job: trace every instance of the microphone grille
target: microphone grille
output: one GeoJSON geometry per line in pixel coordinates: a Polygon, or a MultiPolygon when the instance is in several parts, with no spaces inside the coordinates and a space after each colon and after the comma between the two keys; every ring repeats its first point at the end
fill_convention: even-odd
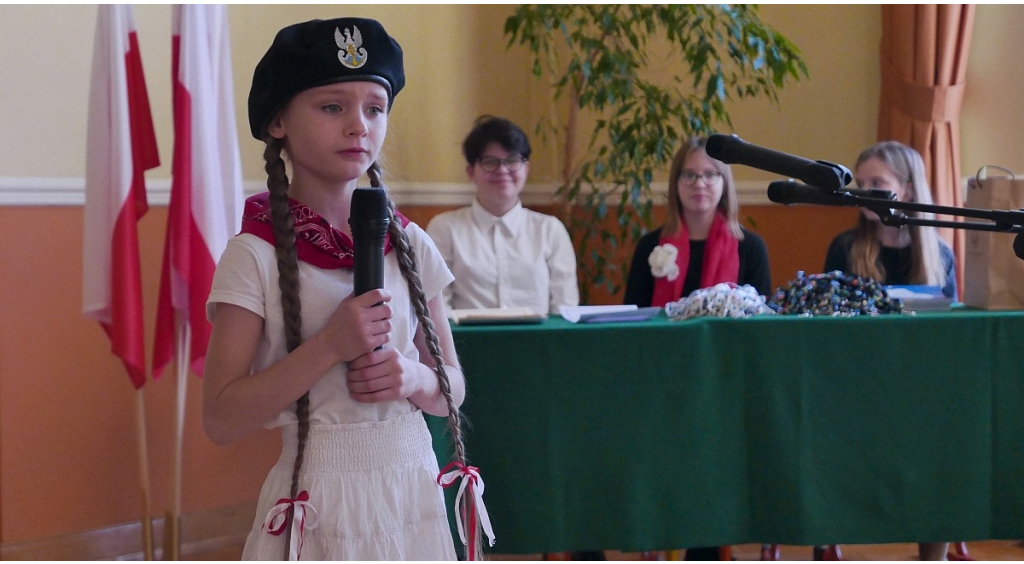
{"type": "Polygon", "coordinates": [[[708,136],[705,146],[705,150],[708,156],[728,164],[732,162],[731,155],[731,147],[736,142],[743,142],[736,134],[729,135],[716,133],[708,136]]]}
{"type": "Polygon", "coordinates": [[[1024,260],[1024,233],[1017,233],[1014,238],[1013,247],[1015,254],[1018,258],[1024,260]]]}
{"type": "Polygon", "coordinates": [[[388,197],[385,189],[380,187],[370,187],[368,188],[357,188],[353,191],[351,202],[350,217],[354,218],[369,219],[386,219],[389,217],[388,210],[388,197]]]}

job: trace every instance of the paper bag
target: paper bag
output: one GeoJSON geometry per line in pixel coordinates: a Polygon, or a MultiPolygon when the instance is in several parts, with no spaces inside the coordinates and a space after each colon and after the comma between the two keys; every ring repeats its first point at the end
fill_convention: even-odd
{"type": "MultiPolygon", "coordinates": [[[[1013,245],[1016,234],[1010,233],[967,230],[965,235],[966,243],[964,262],[964,283],[963,300],[965,305],[994,310],[1024,309],[1024,261],[1015,255],[1013,245]]],[[[965,205],[970,208],[1001,210],[1021,210],[1024,206],[1024,178],[1016,179],[1012,173],[999,167],[983,167],[974,178],[969,179],[965,205]],[[996,168],[1007,176],[984,176],[985,168],[996,168]]]]}

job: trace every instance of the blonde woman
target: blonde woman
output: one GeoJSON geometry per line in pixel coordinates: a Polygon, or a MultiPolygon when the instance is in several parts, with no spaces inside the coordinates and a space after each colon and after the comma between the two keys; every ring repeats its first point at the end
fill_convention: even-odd
{"type": "MultiPolygon", "coordinates": [[[[956,298],[955,258],[950,246],[938,236],[936,228],[929,226],[887,226],[882,224],[878,215],[863,208],[856,227],[840,234],[832,241],[825,260],[825,272],[837,270],[873,279],[887,285],[927,285],[941,287],[944,296],[956,298]]],[[[912,148],[895,141],[883,141],[865,149],[858,157],[855,168],[855,181],[859,188],[889,190],[899,201],[933,204],[922,157],[912,148]]],[[[948,543],[919,543],[919,556],[921,560],[946,560],[948,543]]],[[[909,216],[925,219],[933,219],[933,213],[908,211],[909,216]]]]}
{"type": "MultiPolygon", "coordinates": [[[[825,261],[825,273],[836,270],[874,279],[886,285],[927,285],[940,287],[947,297],[956,297],[955,259],[951,247],[938,236],[936,228],[928,226],[884,226],[875,212],[862,209],[856,228],[840,234],[831,242],[825,261]]],[[[875,144],[862,152],[856,161],[855,180],[860,188],[887,190],[894,193],[898,201],[933,204],[922,158],[916,150],[895,141],[886,141],[875,144]]],[[[933,213],[909,211],[911,217],[933,219],[933,213]]]]}

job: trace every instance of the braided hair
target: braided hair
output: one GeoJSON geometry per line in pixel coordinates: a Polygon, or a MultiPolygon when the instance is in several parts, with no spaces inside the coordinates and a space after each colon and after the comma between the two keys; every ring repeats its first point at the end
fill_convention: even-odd
{"type": "MultiPolygon", "coordinates": [[[[282,154],[284,142],[269,135],[265,138],[266,146],[264,157],[275,242],[275,252],[278,268],[287,352],[293,352],[302,342],[301,330],[302,326],[297,254],[295,244],[296,239],[287,190],[289,183],[282,154]]],[[[411,245],[404,228],[396,219],[394,202],[388,196],[389,234],[402,274],[406,281],[414,310],[425,335],[425,340],[448,412],[446,428],[452,440],[456,460],[465,466],[467,462],[462,431],[461,414],[452,397],[451,388],[439,342],[430,313],[417,267],[415,250],[411,245]]],[[[303,464],[305,448],[310,428],[309,390],[296,401],[297,428],[298,440],[290,487],[290,498],[295,500],[299,489],[299,477],[303,464]]],[[[381,179],[381,168],[375,161],[367,172],[372,187],[385,188],[381,179]]],[[[470,547],[479,561],[482,548],[470,547]]],[[[289,554],[289,533],[286,537],[285,555],[289,554]]],[[[288,528],[293,525],[289,513],[288,528]]]]}
{"type": "MultiPolygon", "coordinates": [[[[440,346],[417,268],[415,249],[411,246],[405,230],[395,217],[395,204],[388,196],[389,233],[391,242],[396,251],[400,269],[407,284],[411,302],[413,306],[419,323],[423,328],[427,348],[434,364],[433,368],[437,376],[439,388],[445,400],[447,408],[446,429],[451,437],[455,460],[464,466],[468,465],[462,430],[462,419],[461,414],[452,397],[450,380],[447,374],[440,346]]],[[[372,187],[386,189],[381,178],[381,168],[375,161],[366,172],[372,187]]],[[[474,546],[467,547],[469,559],[477,561],[483,560],[482,544],[478,541],[474,546]]],[[[466,513],[471,510],[469,496],[464,496],[463,507],[455,509],[466,513]]],[[[476,521],[477,531],[469,538],[481,539],[480,522],[476,521]]]]}
{"type": "MultiPolygon", "coordinates": [[[[267,183],[275,242],[275,255],[278,268],[287,352],[296,350],[302,342],[301,302],[299,292],[298,260],[295,244],[296,238],[287,190],[289,185],[284,160],[281,155],[283,148],[283,140],[267,136],[264,154],[265,168],[268,175],[267,183]]],[[[296,401],[296,413],[298,421],[298,437],[296,458],[293,467],[289,498],[296,499],[298,492],[299,474],[303,464],[306,443],[309,431],[309,390],[296,401]]],[[[285,556],[289,555],[290,533],[285,536],[285,556]]],[[[290,508],[287,522],[290,530],[294,508],[290,508]]]]}

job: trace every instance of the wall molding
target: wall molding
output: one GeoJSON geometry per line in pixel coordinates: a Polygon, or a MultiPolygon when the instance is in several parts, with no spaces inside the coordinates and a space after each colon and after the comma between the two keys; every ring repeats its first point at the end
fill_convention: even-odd
{"type": "MultiPolygon", "coordinates": [[[[14,543],[0,544],[0,560],[44,560],[48,561],[85,560],[144,560],[141,522],[134,522],[61,536],[14,543]]],[[[212,553],[240,554],[240,550],[252,525],[256,509],[256,500],[219,507],[181,516],[179,532],[179,555],[182,560],[190,560],[197,556],[212,553]]],[[[154,560],[163,560],[163,535],[165,518],[152,517],[154,560]]]]}
{"type": "MultiPolygon", "coordinates": [[[[0,206],[83,206],[85,201],[84,189],[85,181],[83,177],[20,177],[0,176],[0,206]]],[[[392,182],[387,185],[398,206],[419,206],[423,205],[452,206],[468,205],[472,200],[475,189],[471,183],[407,182],[392,182]]],[[[737,181],[737,191],[740,205],[770,205],[766,192],[768,181],[737,181]]],[[[547,205],[551,203],[558,185],[554,183],[527,183],[521,196],[525,205],[547,205]]],[[[150,206],[166,206],[169,200],[170,178],[147,179],[147,193],[150,206]]],[[[247,197],[265,190],[265,183],[261,181],[244,181],[244,190],[247,197]]]]}

